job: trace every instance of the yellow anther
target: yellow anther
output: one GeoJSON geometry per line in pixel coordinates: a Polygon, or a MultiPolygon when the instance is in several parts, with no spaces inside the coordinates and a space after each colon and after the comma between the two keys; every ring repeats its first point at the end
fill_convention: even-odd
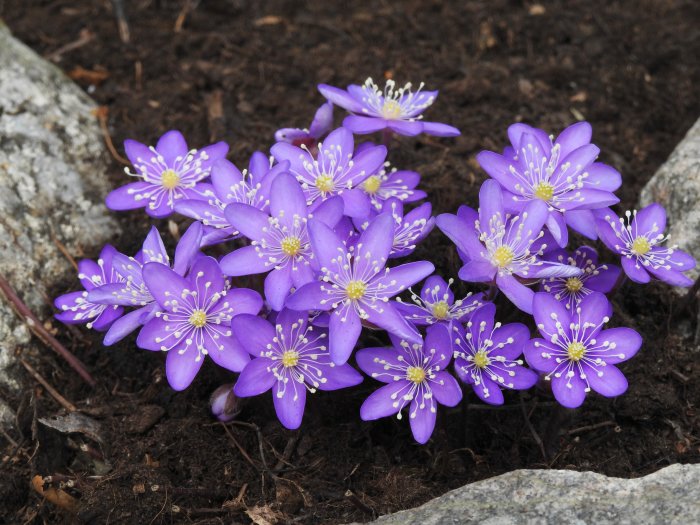
{"type": "Polygon", "coordinates": [[[180,182],[180,177],[173,169],[167,169],[161,173],[161,183],[163,187],[169,190],[173,189],[178,186],[180,182]]]}
{"type": "Polygon", "coordinates": [[[299,360],[299,353],[296,351],[288,350],[283,353],[282,358],[282,363],[284,367],[292,367],[297,365],[299,360]]]}
{"type": "Polygon", "coordinates": [[[202,310],[194,310],[191,315],[189,319],[189,323],[193,326],[200,328],[206,324],[207,318],[206,312],[202,310]]]}
{"type": "Polygon", "coordinates": [[[583,282],[577,277],[571,277],[566,280],[565,286],[567,290],[572,293],[576,293],[580,291],[583,286],[583,282]]]}
{"type": "Polygon", "coordinates": [[[449,305],[444,301],[440,301],[433,304],[432,307],[433,316],[437,319],[444,319],[448,316],[449,312],[449,305]]]}
{"type": "Polygon", "coordinates": [[[332,177],[324,174],[325,175],[320,175],[316,178],[315,183],[316,188],[323,194],[331,192],[334,190],[334,182],[332,177]]]}
{"type": "Polygon", "coordinates": [[[634,239],[631,250],[635,255],[644,255],[649,252],[651,248],[650,244],[646,237],[641,236],[634,239]]]}
{"type": "Polygon", "coordinates": [[[580,361],[584,356],[586,352],[586,347],[580,342],[573,342],[568,345],[567,352],[569,359],[576,362],[580,361]]]}
{"type": "Polygon", "coordinates": [[[299,238],[294,236],[288,236],[281,241],[281,248],[284,253],[289,256],[293,256],[297,255],[301,248],[301,242],[299,238]]]}
{"type": "Polygon", "coordinates": [[[347,297],[352,300],[357,300],[362,298],[365,294],[366,288],[366,284],[361,281],[351,281],[347,284],[346,289],[347,297]]]}
{"type": "Polygon", "coordinates": [[[492,256],[493,261],[499,268],[503,268],[508,266],[512,262],[514,258],[514,254],[511,248],[507,246],[499,246],[494,252],[492,256]]]}
{"type": "Polygon", "coordinates": [[[379,176],[374,175],[367,178],[364,182],[362,187],[367,194],[374,195],[380,189],[381,185],[381,180],[379,176]]]}
{"type": "Polygon", "coordinates": [[[540,182],[533,188],[535,197],[542,200],[546,202],[552,199],[554,192],[554,186],[547,182],[540,182]]]}
{"type": "Polygon", "coordinates": [[[409,366],[406,371],[406,379],[413,382],[417,384],[421,383],[425,380],[426,374],[424,369],[420,367],[409,366]]]}
{"type": "Polygon", "coordinates": [[[476,367],[482,369],[488,366],[491,362],[491,361],[486,352],[480,349],[473,357],[473,361],[476,367]]]}

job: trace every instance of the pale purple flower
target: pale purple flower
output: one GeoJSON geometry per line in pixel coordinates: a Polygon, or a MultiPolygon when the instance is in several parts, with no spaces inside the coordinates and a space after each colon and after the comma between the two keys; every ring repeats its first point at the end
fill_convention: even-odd
{"type": "Polygon", "coordinates": [[[539,200],[530,201],[519,215],[514,216],[507,214],[504,208],[501,186],[495,180],[486,180],[481,187],[479,197],[480,206],[478,213],[467,207],[460,208],[460,215],[443,214],[437,217],[437,225],[457,246],[458,250],[470,258],[458,273],[462,280],[472,282],[494,282],[503,293],[520,309],[528,313],[532,312],[533,291],[522,283],[518,278],[529,279],[556,276],[566,277],[579,275],[583,272],[577,268],[540,259],[547,246],[538,242],[545,234],[542,230],[548,214],[547,205],[539,200]]]}
{"type": "Polygon", "coordinates": [[[117,305],[108,305],[91,302],[88,298],[89,291],[106,284],[119,283],[124,281],[123,277],[114,270],[113,261],[114,256],[118,253],[115,248],[107,244],[102,250],[97,261],[85,259],[78,262],[78,276],[85,291],[71,292],[57,297],[54,302],[55,306],[61,312],[55,315],[56,319],[66,324],[86,324],[87,328],[93,328],[99,331],[107,330],[123,313],[124,309],[117,305]]]}
{"type": "Polygon", "coordinates": [[[210,408],[212,413],[219,421],[226,422],[233,420],[241,411],[241,403],[239,398],[234,394],[233,390],[234,384],[224,384],[217,388],[210,396],[210,408]]]}
{"type": "Polygon", "coordinates": [[[533,303],[533,314],[542,339],[533,339],[524,346],[524,355],[529,365],[545,375],[545,380],[551,381],[553,394],[560,404],[569,408],[579,407],[583,402],[587,393],[593,390],[606,397],[619,396],[627,390],[628,384],[623,374],[615,365],[631,358],[636,354],[642,343],[642,339],[636,331],[623,327],[601,330],[609,320],[613,309],[603,294],[595,292],[585,297],[573,311],[567,310],[563,304],[547,293],[536,293],[533,303]]]}
{"type": "Polygon", "coordinates": [[[176,202],[183,199],[196,199],[205,198],[211,191],[211,186],[203,182],[209,177],[213,163],[225,157],[229,147],[222,141],[198,150],[189,150],[184,138],[179,131],[169,131],[161,137],[155,147],[145,145],[133,140],[126,140],[124,144],[126,154],[136,171],[132,173],[126,168],[125,173],[142,180],[121,187],[111,192],[106,199],[106,206],[113,210],[127,210],[145,207],[147,214],[156,218],[166,217],[172,213],[176,202]]]}
{"type": "Polygon", "coordinates": [[[438,404],[454,408],[462,399],[462,391],[456,379],[446,371],[452,356],[450,335],[446,326],[435,325],[428,328],[425,342],[411,342],[392,338],[393,347],[369,348],[359,350],[356,355],[357,364],[367,374],[373,378],[387,384],[374,392],[363,403],[360,410],[361,418],[366,421],[374,420],[396,414],[398,419],[402,418],[401,411],[408,406],[409,419],[412,432],[417,442],[423,444],[428,441],[434,429],[438,404]]]}
{"type": "MultiPolygon", "coordinates": [[[[307,227],[310,215],[302,188],[292,175],[280,174],[272,184],[270,200],[269,214],[245,204],[230,204],[226,210],[227,220],[246,237],[252,240],[251,245],[238,249],[222,258],[221,267],[225,274],[232,276],[241,276],[259,273],[270,272],[265,279],[265,295],[271,307],[280,312],[292,287],[299,288],[315,279],[315,268],[307,227]]],[[[333,228],[343,215],[343,203],[340,197],[334,197],[323,202],[313,213],[314,218],[333,228]]]]}
{"type": "Polygon", "coordinates": [[[369,200],[376,211],[381,211],[384,204],[388,199],[395,198],[405,203],[419,201],[427,196],[424,191],[415,189],[420,181],[420,176],[417,172],[404,170],[398,171],[395,167],[388,172],[389,163],[387,162],[379,171],[369,177],[361,184],[361,188],[369,200]]]}
{"type": "Polygon", "coordinates": [[[402,313],[407,320],[416,325],[420,326],[436,324],[445,324],[450,326],[455,322],[463,322],[469,314],[484,304],[483,294],[476,294],[468,293],[464,298],[455,300],[454,294],[450,288],[455,280],[451,279],[447,282],[441,277],[434,274],[426,279],[419,296],[411,291],[411,299],[416,304],[409,304],[397,298],[396,308],[402,313]]]}
{"type": "Polygon", "coordinates": [[[593,292],[609,293],[615,286],[621,273],[619,266],[608,264],[598,264],[598,255],[595,249],[588,246],[581,246],[570,255],[564,250],[559,249],[546,254],[544,259],[577,267],[584,271],[581,275],[567,278],[559,277],[553,277],[542,279],[541,289],[546,292],[552,294],[555,298],[563,303],[567,309],[573,309],[586,296],[593,292]]]}
{"type": "Polygon", "coordinates": [[[353,217],[366,217],[369,212],[369,201],[360,187],[361,183],[381,167],[386,157],[387,151],[384,146],[374,146],[364,149],[355,155],[353,135],[346,128],[338,128],[329,134],[323,142],[318,144],[318,152],[314,157],[307,148],[300,148],[284,142],[277,143],[271,148],[271,152],[276,159],[281,162],[286,160],[290,162],[289,170],[298,180],[304,190],[307,202],[313,209],[326,199],[338,195],[342,197],[344,204],[344,214],[353,217]]]}
{"type": "Polygon", "coordinates": [[[383,90],[369,77],[363,85],[351,85],[345,90],[324,84],[318,86],[319,91],[331,102],[353,114],[344,119],[343,126],[356,134],[365,134],[387,129],[402,135],[413,136],[422,133],[443,137],[451,137],[460,135],[459,130],[446,124],[423,121],[423,113],[436,99],[438,91],[423,91],[424,83],[420,84],[414,93],[411,82],[398,88],[394,80],[387,80],[383,90]]]}
{"type": "Polygon", "coordinates": [[[592,239],[596,238],[592,209],[604,208],[620,201],[613,193],[621,184],[621,175],[610,166],[595,161],[600,151],[595,145],[591,144],[592,128],[587,122],[580,122],[566,128],[554,141],[542,130],[523,124],[514,124],[509,127],[508,134],[512,146],[505,149],[503,155],[489,151],[483,151],[477,155],[477,159],[483,169],[504,187],[504,201],[507,209],[520,212],[529,201],[540,200],[548,205],[546,225],[560,246],[565,247],[568,242],[568,226],[592,239]]]}
{"type": "Polygon", "coordinates": [[[452,332],[455,363],[455,370],[462,381],[470,385],[479,398],[484,402],[495,405],[501,405],[504,401],[502,389],[524,390],[532,387],[538,381],[538,374],[524,367],[524,361],[520,359],[524,346],[530,339],[529,329],[520,323],[503,324],[494,321],[496,307],[493,303],[487,303],[472,314],[464,327],[458,323],[453,323],[452,332]]]}
{"type": "Polygon", "coordinates": [[[691,255],[674,247],[665,246],[668,237],[664,235],[666,224],[666,213],[663,207],[655,202],[638,211],[626,211],[624,220],[610,211],[604,217],[597,220],[598,231],[601,239],[607,247],[620,255],[622,268],[630,279],[639,283],[648,283],[652,276],[674,286],[691,286],[694,282],[682,273],[695,267],[697,262],[691,255]]]}
{"type": "Polygon", "coordinates": [[[316,148],[317,143],[325,134],[329,132],[333,124],[333,107],[332,103],[328,102],[321,105],[316,112],[313,120],[308,129],[292,128],[282,128],[275,132],[275,140],[278,142],[286,142],[298,146],[305,146],[310,149],[316,148]]]}
{"type": "Polygon", "coordinates": [[[232,371],[241,371],[250,359],[233,336],[230,319],[239,314],[257,314],[262,307],[262,299],[256,291],[242,288],[231,289],[216,260],[210,257],[202,256],[196,260],[187,276],[182,277],[162,263],[147,263],[143,268],[143,278],[149,290],[162,309],[141,330],[137,339],[137,346],[147,350],[167,352],[166,365],[166,376],[171,387],[176,390],[183,390],[189,386],[201,367],[205,355],[209,355],[217,365],[232,371]]]}
{"type": "MultiPolygon", "coordinates": [[[[112,264],[114,270],[122,277],[123,281],[97,287],[88,293],[88,300],[95,303],[133,307],[137,309],[124,315],[111,326],[105,335],[103,345],[109,346],[121,340],[140,326],[152,319],[161,309],[146,285],[142,273],[143,265],[152,262],[163,264],[170,267],[170,260],[157,228],[152,227],[144,242],[142,249],[135,257],[129,257],[119,252],[114,253],[112,264]]],[[[202,235],[202,225],[196,221],[188,229],[179,241],[175,251],[174,271],[183,276],[189,269],[199,251],[202,235]]]]}
{"type": "Polygon", "coordinates": [[[280,312],[274,324],[254,315],[241,315],[234,318],[232,325],[240,344],[255,358],[243,368],[234,388],[234,393],[241,397],[255,396],[272,389],[274,405],[279,420],[288,429],[299,428],[303,417],[307,391],[313,394],[317,390],[334,390],[354,386],[362,382],[362,376],[348,364],[337,365],[331,360],[327,346],[327,330],[310,325],[307,312],[298,312],[286,309],[280,312]]]}
{"type": "Polygon", "coordinates": [[[392,217],[386,213],[376,217],[362,234],[355,245],[348,248],[329,227],[315,219],[309,221],[309,232],[312,248],[320,266],[321,280],[302,286],[287,299],[285,305],[294,310],[319,310],[331,312],[329,324],[329,345],[331,357],[335,363],[341,364],[347,361],[360,335],[363,320],[373,324],[411,342],[419,342],[420,336],[413,326],[404,319],[389,299],[429,275],[434,269],[433,264],[426,261],[414,262],[391,268],[385,268],[393,239],[392,217]]]}

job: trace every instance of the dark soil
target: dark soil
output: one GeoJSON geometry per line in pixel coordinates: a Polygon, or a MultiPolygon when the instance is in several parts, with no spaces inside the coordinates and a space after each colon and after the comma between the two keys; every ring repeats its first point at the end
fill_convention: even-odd
{"type": "MultiPolygon", "coordinates": [[[[555,132],[582,117],[591,122],[603,159],[623,172],[622,205],[634,206],[642,187],[700,114],[700,4],[696,1],[585,0],[548,2],[411,0],[404,2],[281,2],[138,0],[124,2],[132,41],[122,44],[110,1],[0,0],[0,15],[17,36],[74,77],[109,113],[109,131],[118,150],[127,136],[149,143],[171,127],[181,129],[194,146],[221,139],[231,143],[230,158],[242,167],[255,149],[267,150],[278,126],[307,126],[322,98],[314,88],[319,81],[342,86],[373,76],[419,81],[442,91],[428,117],[459,126],[464,134],[455,140],[424,138],[399,140],[389,156],[396,166],[419,171],[437,213],[453,211],[463,202],[473,205],[484,175],[473,160],[478,150],[502,148],[510,122],[522,120],[555,132]],[[180,15],[181,31],[173,31],[180,15]]],[[[52,484],[77,498],[77,520],[88,523],[244,523],[255,522],[343,523],[414,506],[460,485],[519,468],[567,468],[623,477],[642,476],[672,463],[700,461],[700,367],[692,343],[678,336],[682,323],[692,332],[695,320],[668,287],[656,284],[638,288],[629,284],[615,296],[615,322],[636,328],[646,341],[639,355],[621,367],[631,383],[626,395],[613,400],[591,395],[579,411],[557,410],[546,390],[507,395],[505,407],[487,408],[466,391],[462,407],[442,412],[433,438],[425,447],[414,444],[406,421],[360,422],[358,409],[374,382],[346,392],[311,396],[302,430],[289,433],[276,420],[269,395],[248,401],[236,423],[224,426],[209,417],[207,396],[217,385],[235,378],[209,364],[185,393],[174,393],[163,378],[162,355],[137,350],[132,340],[118,347],[103,349],[98,335],[53,324],[61,341],[86,362],[100,385],[92,390],[51,353],[24,356],[67,398],[102,426],[102,446],[83,433],[61,434],[35,421],[62,411],[41,386],[11,399],[18,414],[19,433],[1,438],[0,515],[9,523],[73,522],[75,517],[44,499],[29,486],[32,475],[53,476],[52,484]],[[534,436],[545,440],[545,457],[534,436]]],[[[446,238],[435,230],[416,255],[435,260],[443,276],[456,273],[458,259],[446,238]]],[[[112,240],[121,251],[133,251],[148,230],[144,213],[121,214],[125,234],[112,240]]],[[[113,160],[114,187],[125,182],[119,162],[113,160]]],[[[54,285],[56,295],[77,286],[73,278],[54,285]]],[[[504,321],[517,315],[504,304],[500,316],[504,321]]],[[[81,256],[96,257],[99,247],[92,247],[81,256]]]]}

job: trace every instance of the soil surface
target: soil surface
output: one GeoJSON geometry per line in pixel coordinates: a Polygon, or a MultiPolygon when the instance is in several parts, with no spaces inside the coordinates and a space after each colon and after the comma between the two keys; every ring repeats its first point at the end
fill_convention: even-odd
{"type": "MultiPolygon", "coordinates": [[[[14,34],[69,74],[108,110],[108,132],[117,149],[128,136],[150,144],[167,129],[179,128],[194,146],[225,139],[231,146],[229,158],[243,168],[253,150],[268,150],[277,127],[306,126],[323,100],[314,87],[321,82],[343,86],[372,76],[424,82],[441,93],[428,117],[458,126],[464,132],[458,139],[407,138],[396,141],[389,158],[397,167],[419,171],[436,213],[454,212],[460,203],[475,205],[478,188],[485,176],[473,159],[481,149],[502,149],[508,124],[521,120],[555,132],[581,118],[591,121],[602,159],[623,172],[622,206],[633,207],[642,187],[700,114],[700,33],[700,4],[696,1],[585,0],[546,2],[495,1],[313,2],[157,0],[114,1],[0,0],[0,14],[14,34]],[[121,41],[113,5],[123,4],[131,41],[121,41]]],[[[414,506],[460,485],[519,468],[562,468],[594,471],[618,477],[641,476],[672,463],[700,461],[700,366],[695,346],[680,337],[681,327],[693,333],[695,316],[665,285],[626,286],[616,294],[614,322],[640,330],[646,343],[639,355],[621,367],[631,383],[628,392],[615,400],[593,395],[576,411],[559,410],[546,390],[507,394],[504,407],[484,407],[469,390],[461,407],[441,411],[433,438],[425,447],[414,443],[406,420],[359,421],[359,405],[377,385],[370,379],[354,390],[310,396],[302,429],[287,432],[276,420],[269,395],[247,401],[236,423],[222,425],[209,416],[208,396],[216,387],[235,378],[208,363],[188,391],[175,394],[164,379],[162,355],[138,350],[131,339],[115,348],[102,348],[99,335],[52,323],[60,340],[87,363],[100,385],[92,390],[50,352],[25,356],[54,387],[100,427],[98,437],[81,422],[67,435],[36,421],[63,411],[41,386],[9,399],[18,413],[18,433],[0,438],[0,520],[16,523],[82,522],[89,523],[338,523],[369,520],[374,516],[414,506]],[[74,505],[75,515],[44,499],[30,485],[33,475],[52,476],[43,485],[74,505]]],[[[414,256],[433,259],[442,275],[455,275],[459,259],[447,239],[436,230],[414,256]]],[[[134,252],[150,226],[143,212],[120,214],[127,235],[112,240],[121,251],[134,252]]],[[[522,316],[502,302],[498,316],[505,322],[522,316]]],[[[77,278],[53,284],[56,295],[77,287],[77,278]]],[[[113,163],[113,186],[127,182],[116,157],[113,163]]],[[[369,334],[362,343],[376,345],[376,336],[369,334]]],[[[96,257],[98,248],[74,255],[96,257]]]]}

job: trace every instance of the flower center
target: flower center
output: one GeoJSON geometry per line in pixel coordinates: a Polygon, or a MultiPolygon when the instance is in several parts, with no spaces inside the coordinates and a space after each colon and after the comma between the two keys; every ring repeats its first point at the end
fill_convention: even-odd
{"type": "Polygon", "coordinates": [[[301,242],[299,238],[294,236],[289,236],[284,238],[281,242],[281,248],[284,253],[289,256],[294,256],[298,254],[301,248],[301,242]]]}
{"type": "Polygon", "coordinates": [[[514,258],[514,254],[511,248],[507,246],[499,246],[494,252],[492,256],[493,261],[499,268],[503,268],[508,266],[512,262],[514,258]]]}
{"type": "Polygon", "coordinates": [[[584,356],[586,352],[586,347],[580,342],[573,342],[568,345],[567,352],[569,359],[576,362],[580,361],[584,356]]]}
{"type": "Polygon", "coordinates": [[[173,169],[167,169],[161,173],[161,183],[163,187],[169,190],[173,189],[178,186],[180,182],[180,177],[173,169]]]}
{"type": "Polygon", "coordinates": [[[202,328],[206,324],[207,318],[206,312],[202,310],[194,310],[191,315],[189,319],[189,323],[193,326],[198,328],[202,328]]]}
{"type": "Polygon", "coordinates": [[[321,193],[327,193],[332,192],[334,188],[334,184],[333,179],[331,176],[323,174],[318,176],[315,181],[315,185],[321,193]]]}
{"type": "Polygon", "coordinates": [[[444,301],[440,301],[433,304],[432,308],[433,316],[438,319],[444,319],[448,316],[449,310],[449,305],[444,301]]]}
{"type": "Polygon", "coordinates": [[[647,238],[643,236],[638,236],[640,237],[635,238],[632,244],[631,250],[634,254],[639,256],[644,255],[649,252],[651,247],[647,238]]]}
{"type": "Polygon", "coordinates": [[[572,293],[576,293],[580,291],[583,286],[583,282],[579,278],[575,277],[571,277],[566,280],[565,286],[567,290],[572,293]]]}
{"type": "Polygon", "coordinates": [[[299,352],[291,350],[288,350],[283,353],[282,358],[282,362],[283,366],[288,368],[293,367],[297,365],[299,360],[299,352]]]}
{"type": "Polygon", "coordinates": [[[547,182],[540,182],[533,188],[535,197],[544,201],[548,201],[551,200],[554,194],[554,186],[547,182]]]}
{"type": "Polygon", "coordinates": [[[397,101],[393,100],[385,100],[382,107],[382,115],[387,119],[395,119],[399,118],[402,114],[402,110],[401,105],[397,101]]]}
{"type": "Polygon", "coordinates": [[[380,189],[381,185],[381,179],[377,176],[371,176],[365,180],[363,184],[363,188],[366,193],[373,195],[380,189]]]}
{"type": "Polygon", "coordinates": [[[423,382],[426,376],[425,370],[421,367],[409,366],[406,371],[406,379],[415,383],[418,384],[423,382]]]}
{"type": "Polygon", "coordinates": [[[486,352],[482,350],[478,351],[473,357],[473,361],[476,367],[482,369],[488,366],[491,362],[486,352]]]}
{"type": "Polygon", "coordinates": [[[366,288],[366,284],[361,281],[351,281],[347,284],[346,289],[347,297],[352,300],[357,300],[362,298],[365,294],[366,288]]]}

